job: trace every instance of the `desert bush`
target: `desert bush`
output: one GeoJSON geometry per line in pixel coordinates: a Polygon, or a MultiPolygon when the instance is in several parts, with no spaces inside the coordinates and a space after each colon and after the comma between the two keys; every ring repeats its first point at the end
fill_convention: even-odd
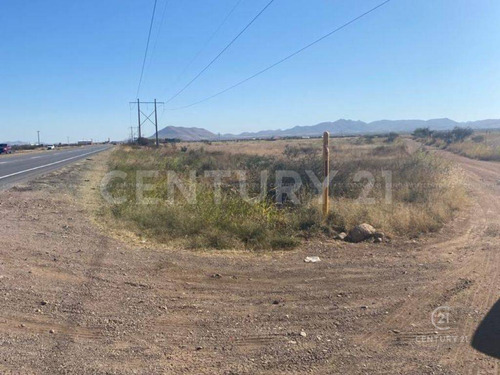
{"type": "MultiPolygon", "coordinates": [[[[362,222],[368,222],[386,232],[396,234],[414,236],[424,233],[437,230],[452,217],[453,213],[467,204],[467,197],[463,179],[461,173],[450,164],[430,154],[418,153],[403,160],[395,160],[392,165],[386,165],[393,173],[392,204],[388,204],[378,197],[374,204],[364,204],[358,200],[350,198],[347,194],[335,195],[328,221],[339,230],[348,230],[362,222]]],[[[375,184],[373,196],[380,197],[381,191],[376,192],[381,186],[380,181],[375,184]]]]}
{"type": "Polygon", "coordinates": [[[312,146],[302,146],[286,145],[283,154],[284,156],[289,158],[306,157],[315,157],[319,155],[320,149],[312,146]]]}
{"type": "Polygon", "coordinates": [[[366,144],[372,144],[374,141],[375,136],[373,135],[366,135],[362,137],[364,138],[363,139],[366,144]]]}
{"type": "MultiPolygon", "coordinates": [[[[431,131],[427,128],[416,129],[413,134],[415,138],[427,145],[442,149],[445,149],[460,155],[466,156],[471,158],[489,161],[500,161],[500,145],[493,143],[487,144],[485,135],[473,135],[474,131],[469,128],[456,127],[450,131],[431,131]]],[[[492,137],[497,138],[494,134],[492,137]]]]}
{"type": "Polygon", "coordinates": [[[431,136],[433,132],[427,127],[425,128],[417,128],[413,133],[413,135],[414,137],[422,139],[423,138],[427,138],[431,136]]]}
{"type": "Polygon", "coordinates": [[[141,146],[153,146],[155,144],[155,140],[154,139],[144,138],[146,137],[142,137],[137,139],[137,144],[141,146]]]}
{"type": "Polygon", "coordinates": [[[208,151],[205,147],[193,148],[183,152],[175,147],[140,149],[120,146],[109,158],[109,169],[127,172],[127,179],[112,181],[108,186],[112,195],[126,198],[126,202],[110,206],[111,215],[128,228],[161,242],[179,241],[189,248],[205,248],[286,249],[294,247],[303,239],[331,232],[331,228],[345,231],[362,222],[368,222],[388,233],[411,236],[438,229],[450,218],[454,211],[466,203],[464,189],[458,173],[451,166],[435,156],[421,152],[408,156],[403,143],[353,146],[354,141],[348,146],[338,145],[332,148],[332,168],[335,174],[331,187],[332,205],[325,227],[320,210],[319,191],[310,176],[311,172],[321,180],[323,166],[319,147],[287,146],[280,156],[229,153],[221,151],[208,151]],[[299,191],[300,204],[296,205],[287,197],[277,203],[276,173],[281,170],[295,171],[303,183],[299,191]],[[149,198],[158,198],[158,203],[146,205],[136,201],[135,178],[137,170],[156,170],[164,172],[150,182],[153,186],[149,198]],[[216,198],[212,180],[204,174],[211,170],[245,171],[248,182],[248,200],[240,194],[240,183],[235,172],[222,180],[219,202],[216,198]],[[175,200],[171,199],[166,171],[174,171],[185,184],[194,183],[195,199],[190,202],[176,190],[175,200]],[[387,197],[388,179],[386,172],[390,172],[392,183],[392,197],[387,197]],[[266,171],[268,178],[261,181],[261,171],[266,171]],[[195,181],[190,181],[192,170],[196,176],[195,181]]]}
{"type": "Polygon", "coordinates": [[[387,144],[388,143],[392,143],[397,139],[399,138],[399,134],[394,132],[390,132],[392,133],[389,133],[386,139],[387,144]]]}
{"type": "Polygon", "coordinates": [[[462,142],[468,137],[472,135],[474,131],[470,128],[455,127],[451,132],[452,135],[455,142],[462,142]]]}
{"type": "MultiPolygon", "coordinates": [[[[292,210],[287,208],[281,209],[267,199],[261,202],[250,202],[242,199],[238,193],[230,190],[224,190],[220,202],[216,202],[213,189],[202,182],[196,185],[196,198],[193,204],[181,199],[177,199],[172,203],[161,199],[159,204],[147,205],[125,203],[113,206],[113,214],[115,218],[128,220],[142,233],[163,242],[167,242],[173,239],[184,239],[188,246],[192,248],[234,248],[243,247],[247,249],[268,248],[289,248],[291,244],[298,244],[297,236],[305,229],[301,220],[292,216],[292,210]]],[[[159,186],[152,196],[159,197],[164,195],[163,186],[159,186]]]]}

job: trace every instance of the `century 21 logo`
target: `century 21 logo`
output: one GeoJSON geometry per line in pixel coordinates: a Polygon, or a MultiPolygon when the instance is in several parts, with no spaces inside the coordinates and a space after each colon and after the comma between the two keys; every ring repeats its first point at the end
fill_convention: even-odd
{"type": "Polygon", "coordinates": [[[433,311],[431,315],[431,321],[434,327],[439,330],[446,330],[450,329],[450,316],[451,308],[447,306],[440,306],[433,311]]]}

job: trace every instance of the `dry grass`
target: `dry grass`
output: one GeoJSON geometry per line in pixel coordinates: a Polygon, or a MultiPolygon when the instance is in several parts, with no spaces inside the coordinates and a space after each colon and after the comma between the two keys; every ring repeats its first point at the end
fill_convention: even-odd
{"type": "Polygon", "coordinates": [[[265,156],[273,156],[282,155],[283,152],[286,146],[292,142],[294,146],[301,147],[307,147],[311,146],[321,150],[321,145],[318,141],[318,139],[306,139],[302,140],[267,140],[231,141],[196,143],[180,143],[178,147],[186,147],[189,149],[200,149],[202,148],[210,152],[221,152],[233,154],[239,154],[265,156]]]}
{"type": "Polygon", "coordinates": [[[437,139],[431,138],[427,139],[426,144],[443,149],[445,149],[460,155],[475,159],[490,161],[500,161],[500,131],[489,131],[487,132],[476,132],[462,142],[456,142],[448,143],[441,139],[437,139]]]}
{"type": "Polygon", "coordinates": [[[447,149],[455,153],[472,158],[481,160],[492,161],[500,161],[500,132],[497,133],[480,135],[475,140],[471,138],[461,143],[456,143],[449,145],[447,149]]]}
{"type": "Polygon", "coordinates": [[[357,224],[368,222],[391,235],[415,236],[438,229],[452,217],[454,212],[466,203],[464,184],[458,171],[446,162],[426,153],[408,154],[402,142],[388,142],[383,139],[346,138],[332,140],[331,147],[332,170],[336,173],[332,183],[332,200],[331,211],[326,221],[321,219],[318,191],[305,172],[310,169],[320,178],[322,168],[320,139],[283,141],[216,142],[209,144],[168,145],[159,149],[145,148],[121,147],[112,154],[109,161],[109,169],[127,172],[127,180],[110,183],[112,194],[127,197],[127,203],[111,205],[109,210],[119,223],[145,236],[161,242],[179,241],[186,247],[211,248],[281,249],[295,247],[302,239],[330,234],[334,231],[347,231],[357,224]],[[195,171],[197,176],[193,184],[196,199],[190,203],[177,190],[173,202],[167,175],[162,173],[151,181],[153,188],[148,197],[159,198],[158,204],[140,204],[136,199],[135,175],[137,170],[175,171],[185,184],[189,179],[189,171],[195,171]],[[294,170],[302,177],[303,185],[299,192],[300,204],[293,204],[287,200],[277,205],[275,198],[276,191],[275,176],[277,170],[294,170]],[[220,201],[216,200],[212,179],[203,176],[209,170],[243,170],[247,173],[250,202],[241,196],[239,183],[234,173],[222,181],[220,201]],[[256,199],[261,192],[260,175],[262,169],[269,172],[263,201],[256,199]],[[389,198],[387,191],[387,177],[382,171],[390,171],[392,176],[392,190],[389,198]],[[370,178],[374,184],[366,191],[370,178]],[[361,199],[365,193],[371,202],[361,199]]]}

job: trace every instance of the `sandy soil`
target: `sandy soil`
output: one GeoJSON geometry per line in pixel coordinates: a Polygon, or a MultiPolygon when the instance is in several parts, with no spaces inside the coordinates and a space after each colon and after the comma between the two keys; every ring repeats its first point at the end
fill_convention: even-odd
{"type": "Polygon", "coordinates": [[[475,203],[440,233],[415,241],[397,240],[387,244],[351,244],[334,241],[305,243],[298,251],[270,254],[256,254],[182,251],[116,238],[95,223],[87,202],[98,187],[95,179],[105,154],[63,169],[24,186],[0,194],[0,223],[1,233],[0,286],[3,298],[0,309],[0,374],[401,374],[499,374],[498,359],[481,354],[470,346],[474,332],[499,297],[500,191],[500,164],[477,161],[442,153],[462,165],[468,176],[475,203]],[[449,306],[448,321],[434,326],[430,320],[433,310],[441,306],[449,306]],[[319,255],[321,263],[303,263],[308,255],[319,255]]]}

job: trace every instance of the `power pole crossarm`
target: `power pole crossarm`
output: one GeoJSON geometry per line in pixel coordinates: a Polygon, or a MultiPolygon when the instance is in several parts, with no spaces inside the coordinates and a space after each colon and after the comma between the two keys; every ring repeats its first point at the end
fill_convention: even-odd
{"type": "MultiPolygon", "coordinates": [[[[153,102],[143,102],[138,99],[134,102],[130,102],[130,104],[137,104],[138,128],[138,139],[142,139],[142,125],[148,121],[152,123],[155,127],[155,131],[156,145],[159,146],[158,124],[157,107],[158,104],[164,105],[164,102],[158,102],[155,98],[153,102]],[[154,108],[153,112],[149,113],[149,112],[144,113],[141,109],[141,104],[149,105],[150,104],[154,104],[154,108]],[[151,119],[154,113],[154,121],[151,119]]],[[[134,137],[132,135],[132,142],[134,137]]]]}

